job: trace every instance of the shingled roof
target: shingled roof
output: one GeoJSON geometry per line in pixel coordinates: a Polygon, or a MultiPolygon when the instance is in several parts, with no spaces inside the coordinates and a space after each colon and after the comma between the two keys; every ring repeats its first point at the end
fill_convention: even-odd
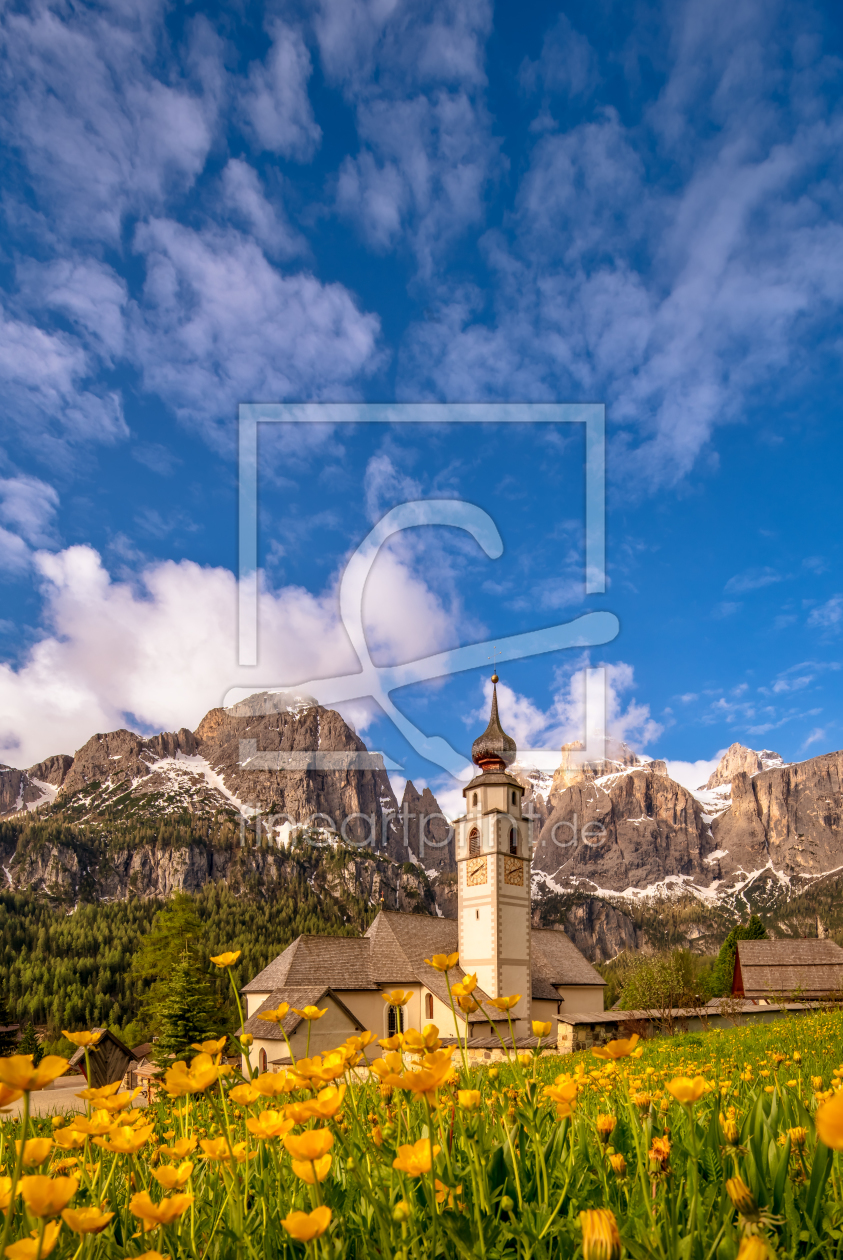
{"type": "Polygon", "coordinates": [[[738,942],[732,992],[737,995],[755,999],[798,994],[806,998],[817,998],[843,992],[843,950],[831,940],[811,939],[779,939],[775,940],[747,940],[738,942]]]}
{"type": "MultiPolygon", "coordinates": [[[[458,920],[381,910],[363,938],[301,936],[243,988],[246,993],[271,992],[270,1009],[285,999],[300,1007],[307,1002],[286,997],[291,988],[319,988],[320,996],[328,989],[342,991],[375,990],[420,982],[445,1004],[450,1003],[446,977],[424,961],[434,954],[458,952],[458,920]]],[[[603,986],[603,979],[562,931],[532,929],[532,998],[558,1001],[557,986],[603,986]]],[[[459,966],[448,974],[452,983],[465,975],[459,966]]],[[[469,1016],[470,1022],[486,1022],[479,1012],[469,1016]]],[[[481,1002],[488,997],[478,989],[475,995],[481,1002]]],[[[273,1027],[261,1021],[261,1028],[273,1027]]]]}
{"type": "Polygon", "coordinates": [[[277,1009],[282,1002],[287,1002],[290,1006],[300,1010],[309,1005],[318,1006],[327,996],[344,1012],[358,1029],[363,1030],[363,1025],[329,986],[289,986],[272,993],[246,1022],[242,1031],[253,1035],[256,1039],[268,1041],[275,1040],[283,1041],[285,1032],[288,1038],[302,1022],[302,1016],[292,1009],[280,1025],[259,1018],[261,1012],[277,1009]]]}

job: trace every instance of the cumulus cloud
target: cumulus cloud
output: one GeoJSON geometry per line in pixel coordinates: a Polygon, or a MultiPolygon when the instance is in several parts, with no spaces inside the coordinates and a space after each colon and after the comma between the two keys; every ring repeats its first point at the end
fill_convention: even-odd
{"type": "Polygon", "coordinates": [[[123,215],[157,209],[171,188],[188,188],[202,169],[211,143],[219,104],[220,48],[208,24],[199,18],[187,31],[192,47],[169,83],[158,77],[153,68],[160,59],[171,63],[173,54],[166,44],[163,5],[55,7],[42,2],[3,16],[2,87],[8,101],[2,115],[5,134],[27,172],[39,204],[58,233],[77,237],[119,239],[123,215]]]}
{"type": "MultiPolygon", "coordinates": [[[[336,586],[316,596],[296,586],[261,592],[259,625],[260,661],[256,669],[237,666],[237,582],[230,570],[200,566],[190,561],[154,563],[143,570],[135,581],[113,580],[96,551],[87,546],[74,546],[55,554],[38,552],[36,562],[43,586],[46,631],[18,668],[0,663],[1,759],[24,767],[58,751],[73,752],[94,733],[128,725],[157,730],[191,727],[233,687],[293,686],[304,681],[356,671],[360,667],[339,617],[336,586]]],[[[456,634],[453,618],[432,592],[400,559],[384,550],[372,570],[364,602],[364,621],[371,643],[386,656],[419,656],[453,645],[456,634]]],[[[372,712],[363,705],[355,707],[352,719],[364,727],[372,712]]]]}
{"type": "Polygon", "coordinates": [[[239,95],[239,108],[247,129],[259,150],[268,150],[303,162],[312,157],[321,139],[321,130],[314,118],[307,90],[307,84],[312,72],[311,57],[300,33],[278,18],[269,24],[272,45],[264,63],[256,62],[250,67],[247,84],[239,95]]]}
{"type": "Polygon", "coordinates": [[[702,759],[691,762],[678,760],[666,760],[667,771],[671,778],[692,792],[702,788],[716,768],[726,749],[719,751],[712,759],[702,759]]]}
{"type": "Polygon", "coordinates": [[[287,258],[303,252],[305,245],[304,239],[291,227],[281,207],[274,204],[269,200],[256,170],[242,159],[230,159],[222,173],[223,200],[236,224],[249,231],[269,255],[287,258]]]}
{"type": "Polygon", "coordinates": [[[133,343],[146,388],[160,395],[176,413],[198,427],[209,440],[228,447],[238,402],[287,399],[293,394],[315,399],[329,395],[332,399],[354,391],[357,381],[378,366],[378,317],[360,310],[349,292],[340,284],[324,284],[307,272],[285,275],[271,265],[255,241],[231,229],[194,231],[171,220],[155,219],[137,228],[134,245],[145,257],[147,271],[142,300],[133,307],[133,343]]]}

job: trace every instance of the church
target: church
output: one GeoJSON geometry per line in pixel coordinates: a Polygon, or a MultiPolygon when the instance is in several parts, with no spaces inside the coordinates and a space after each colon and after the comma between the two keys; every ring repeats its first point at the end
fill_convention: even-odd
{"type": "MultiPolygon", "coordinates": [[[[293,1010],[317,1005],[326,1014],[310,1024],[310,1054],[331,1050],[348,1036],[367,1029],[384,1038],[403,1028],[435,1023],[446,1038],[456,1030],[447,986],[474,972],[478,978],[475,1000],[521,995],[510,1013],[517,1040],[531,1037],[531,1020],[551,1021],[549,1042],[556,1043],[558,1017],[603,1013],[603,979],[562,931],[531,927],[531,861],[528,819],[522,816],[523,786],[506,769],[516,758],[516,742],[501,728],[496,692],[497,674],[492,674],[493,694],[489,724],[472,746],[472,759],[479,771],[464,789],[465,813],[455,821],[458,903],[456,920],[381,910],[363,938],[302,935],[243,988],[246,1004],[244,1031],[252,1034],[251,1063],[262,1072],[289,1059],[284,1032],[296,1056],[305,1055],[309,1023],[293,1010]],[[426,963],[434,954],[459,954],[459,964],[446,975],[426,963]],[[292,1008],[281,1026],[257,1018],[261,1011],[275,1009],[284,1001],[292,1008]],[[412,995],[403,1008],[389,1006],[382,995],[397,988],[412,995]]],[[[478,1045],[493,1032],[481,1010],[465,1014],[457,1008],[460,1036],[478,1045]]],[[[508,1026],[498,1014],[499,1027],[508,1039],[508,1026]]]]}

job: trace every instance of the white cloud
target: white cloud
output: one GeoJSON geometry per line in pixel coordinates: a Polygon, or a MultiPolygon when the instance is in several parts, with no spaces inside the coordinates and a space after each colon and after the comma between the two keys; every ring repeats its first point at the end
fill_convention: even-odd
{"type": "MultiPolygon", "coordinates": [[[[237,583],[231,572],[186,561],[152,563],[135,582],[112,580],[94,549],[76,545],[56,554],[37,553],[45,601],[45,636],[33,646],[19,668],[0,663],[0,711],[3,715],[0,758],[25,767],[54,752],[73,752],[94,733],[136,723],[158,730],[191,727],[233,687],[293,686],[311,679],[355,672],[359,666],[339,617],[337,593],[333,586],[319,596],[294,586],[261,594],[259,627],[260,663],[255,669],[237,666],[237,583]]],[[[369,640],[380,652],[400,658],[420,656],[453,644],[457,633],[451,617],[421,580],[395,556],[383,551],[372,570],[363,606],[369,640]]],[[[357,725],[365,726],[371,715],[364,704],[347,710],[357,725]]]]}
{"type": "Polygon", "coordinates": [[[811,611],[807,620],[808,626],[832,630],[836,630],[843,621],[843,596],[838,594],[832,597],[823,604],[811,611]]]}
{"type": "Polygon", "coordinates": [[[321,139],[321,130],[314,118],[307,90],[307,84],[312,72],[311,58],[300,33],[277,18],[268,25],[273,44],[264,63],[255,62],[250,67],[247,85],[240,91],[238,104],[247,127],[259,148],[304,161],[312,157],[321,139]]]}
{"type": "Polygon", "coordinates": [[[814,728],[806,738],[802,745],[802,750],[805,750],[814,744],[823,740],[827,737],[825,728],[814,728]]]}
{"type": "Polygon", "coordinates": [[[66,315],[84,339],[88,340],[96,353],[105,361],[122,355],[125,345],[125,328],[124,315],[128,297],[126,283],[112,268],[97,260],[78,255],[47,263],[38,263],[33,260],[22,262],[16,270],[22,296],[30,308],[53,311],[66,315]]]}
{"type": "Polygon", "coordinates": [[[703,786],[716,768],[725,750],[721,750],[713,759],[703,759],[691,762],[678,760],[666,760],[668,775],[690,791],[695,791],[703,786]]]}
{"type": "Polygon", "coordinates": [[[783,580],[783,575],[768,566],[749,569],[730,578],[726,583],[724,589],[728,593],[742,593],[762,588],[779,582],[783,580]]]}
{"type": "Polygon", "coordinates": [[[55,542],[54,519],[59,503],[58,493],[53,486],[33,476],[23,475],[9,478],[0,478],[0,524],[8,526],[34,547],[50,545],[55,542]]]}
{"type": "Polygon", "coordinates": [[[181,416],[196,425],[209,440],[228,446],[238,403],[301,396],[316,399],[329,395],[332,400],[352,392],[355,383],[377,366],[378,318],[360,310],[341,284],[324,284],[308,273],[285,275],[271,265],[255,242],[231,229],[196,232],[169,220],[153,220],[137,229],[135,245],[145,256],[147,272],[142,301],[133,309],[134,345],[146,388],[155,392],[181,416]]]}
{"type": "Polygon", "coordinates": [[[191,82],[185,82],[184,67],[168,83],[156,77],[152,67],[167,56],[163,4],[55,8],[42,2],[16,12],[6,11],[3,28],[5,51],[2,68],[7,104],[4,129],[29,171],[37,196],[55,232],[85,238],[119,239],[122,218],[129,211],[140,213],[159,207],[170,189],[188,187],[203,168],[216,121],[220,82],[218,41],[202,18],[187,29],[193,45],[185,59],[191,82]]]}
{"type": "Polygon", "coordinates": [[[223,170],[222,177],[223,198],[238,226],[246,227],[269,254],[283,258],[288,258],[303,252],[305,245],[303,238],[291,228],[282,210],[272,204],[266,195],[257,171],[247,163],[239,159],[231,159],[223,170]]]}

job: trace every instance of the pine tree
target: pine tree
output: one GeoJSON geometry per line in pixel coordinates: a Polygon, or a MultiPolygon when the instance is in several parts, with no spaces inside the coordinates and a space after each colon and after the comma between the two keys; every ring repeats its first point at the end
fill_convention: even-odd
{"type": "Polygon", "coordinates": [[[3,1031],[11,1025],[11,1020],[6,1002],[1,992],[0,995],[0,1057],[7,1057],[17,1052],[17,1038],[15,1030],[3,1031]]]}
{"type": "Polygon", "coordinates": [[[758,915],[753,914],[746,925],[740,924],[735,926],[726,937],[720,949],[715,967],[712,987],[715,995],[727,995],[731,992],[733,980],[738,941],[767,939],[767,933],[758,915]]]}
{"type": "Polygon", "coordinates": [[[153,1056],[159,1065],[166,1065],[172,1056],[176,1059],[191,1059],[195,1053],[190,1046],[212,1036],[215,1023],[213,998],[210,987],[186,950],[182,959],[171,972],[167,995],[157,1014],[160,1033],[154,1047],[153,1056]]]}
{"type": "Polygon", "coordinates": [[[37,1067],[43,1057],[44,1053],[36,1034],[31,1019],[25,1027],[21,1042],[17,1048],[17,1053],[25,1055],[32,1055],[34,1065],[37,1067]]]}

